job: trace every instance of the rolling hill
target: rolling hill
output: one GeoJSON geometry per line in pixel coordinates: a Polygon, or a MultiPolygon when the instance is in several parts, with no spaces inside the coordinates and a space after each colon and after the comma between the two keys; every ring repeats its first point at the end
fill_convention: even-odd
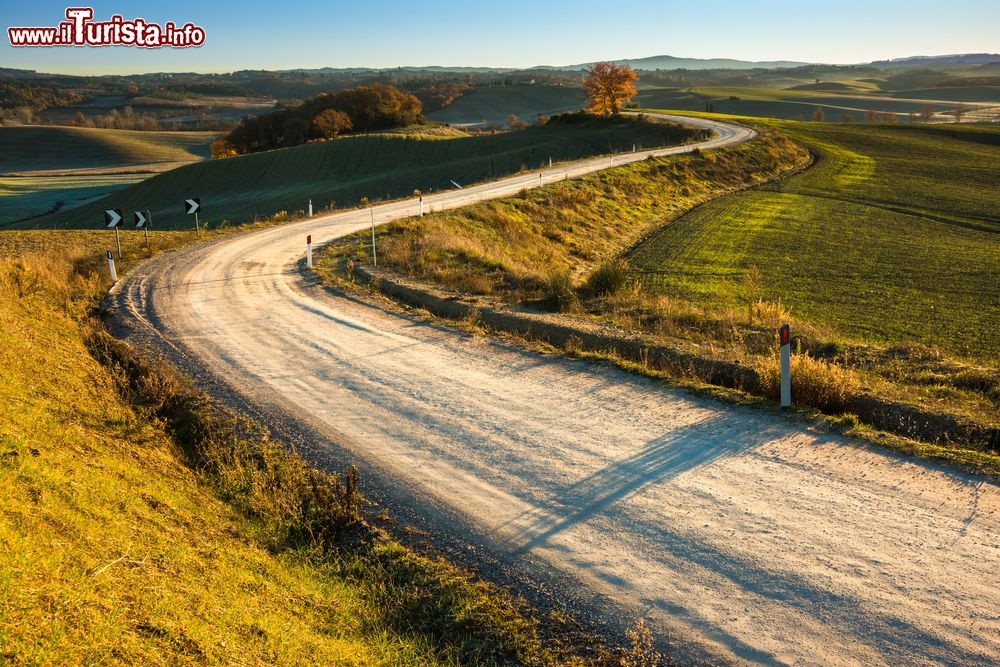
{"type": "Polygon", "coordinates": [[[209,145],[216,135],[209,132],[150,132],[69,127],[29,126],[0,127],[0,174],[31,172],[43,170],[67,170],[131,166],[155,163],[191,162],[209,157],[209,145]]]}
{"type": "Polygon", "coordinates": [[[629,257],[646,290],[697,303],[728,306],[741,276],[752,269],[769,278],[764,294],[790,307],[799,318],[834,328],[842,337],[891,343],[915,341],[974,359],[996,359],[1000,352],[996,323],[1000,317],[1000,244],[1000,177],[996,170],[983,167],[1000,162],[1000,128],[976,127],[802,123],[769,120],[765,122],[808,146],[819,158],[817,166],[780,184],[780,188],[749,191],[716,200],[693,211],[660,230],[629,257]]]}
{"type": "Polygon", "coordinates": [[[150,132],[51,126],[0,126],[0,225],[6,225],[65,208],[71,208],[147,178],[151,174],[209,157],[209,144],[217,135],[205,132],[150,132]]]}
{"type": "Polygon", "coordinates": [[[463,185],[516,172],[548,163],[623,150],[634,145],[650,147],[680,142],[692,135],[691,131],[669,124],[619,118],[529,127],[524,131],[458,138],[434,136],[381,134],[361,135],[297,147],[191,164],[153,177],[80,208],[31,220],[22,227],[47,228],[85,228],[102,226],[104,208],[151,209],[157,228],[190,227],[194,221],[183,213],[182,200],[200,196],[204,221],[214,225],[223,222],[240,223],[282,211],[304,210],[311,198],[315,208],[354,206],[365,196],[371,201],[410,195],[415,187],[425,191],[452,188],[452,180],[463,185]]]}

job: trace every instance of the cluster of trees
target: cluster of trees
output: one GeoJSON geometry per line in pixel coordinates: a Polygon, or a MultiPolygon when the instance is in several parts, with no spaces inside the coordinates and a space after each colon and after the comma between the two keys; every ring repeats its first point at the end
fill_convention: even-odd
{"type": "Polygon", "coordinates": [[[110,129],[156,131],[161,129],[158,115],[154,112],[136,113],[131,106],[126,106],[120,111],[112,108],[108,114],[99,114],[88,118],[83,112],[77,112],[72,125],[82,127],[110,129]]]}
{"type": "Polygon", "coordinates": [[[83,95],[73,90],[68,90],[57,86],[25,82],[11,81],[9,82],[0,82],[0,107],[11,110],[23,107],[33,111],[40,111],[50,107],[78,103],[84,99],[83,95]]]}
{"type": "Polygon", "coordinates": [[[464,94],[472,90],[473,86],[466,82],[438,82],[417,88],[411,91],[422,103],[424,109],[431,111],[442,109],[447,107],[464,94]]]}
{"type": "Polygon", "coordinates": [[[212,145],[213,158],[299,145],[311,141],[329,139],[350,131],[373,131],[426,123],[419,98],[393,87],[378,83],[367,86],[359,86],[334,93],[323,93],[295,107],[260,116],[248,116],[225,138],[212,145]]]}

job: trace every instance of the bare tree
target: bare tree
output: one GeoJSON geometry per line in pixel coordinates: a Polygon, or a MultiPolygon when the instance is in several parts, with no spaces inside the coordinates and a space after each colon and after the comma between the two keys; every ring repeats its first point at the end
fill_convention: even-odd
{"type": "Polygon", "coordinates": [[[823,122],[825,119],[825,113],[823,109],[818,106],[814,111],[812,115],[812,122],[823,122]]]}
{"type": "Polygon", "coordinates": [[[921,117],[924,121],[926,123],[934,117],[935,113],[934,109],[930,105],[926,105],[920,114],[921,117]]]}

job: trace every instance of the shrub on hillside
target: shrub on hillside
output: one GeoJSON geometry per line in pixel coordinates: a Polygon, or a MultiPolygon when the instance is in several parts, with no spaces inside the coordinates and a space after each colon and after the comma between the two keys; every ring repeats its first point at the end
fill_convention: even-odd
{"type": "Polygon", "coordinates": [[[547,294],[556,309],[562,312],[567,312],[576,309],[578,302],[577,294],[574,288],[572,278],[568,270],[556,270],[549,276],[546,287],[547,294]]]}
{"type": "Polygon", "coordinates": [[[629,267],[627,261],[623,259],[617,258],[603,262],[591,273],[587,281],[587,287],[590,292],[602,296],[620,294],[628,284],[628,275],[629,267]]]}

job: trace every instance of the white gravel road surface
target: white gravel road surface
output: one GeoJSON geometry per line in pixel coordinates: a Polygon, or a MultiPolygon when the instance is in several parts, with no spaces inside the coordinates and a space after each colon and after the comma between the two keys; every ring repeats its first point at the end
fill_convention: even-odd
{"type": "MultiPolygon", "coordinates": [[[[319,243],[367,226],[368,211],[352,211],[237,236],[160,257],[127,276],[116,294],[123,316],[151,331],[234,391],[314,423],[371,465],[392,475],[418,500],[461,517],[470,534],[481,536],[510,559],[537,560],[711,655],[738,662],[808,665],[999,664],[1000,660],[1000,493],[993,482],[876,450],[844,437],[818,433],[778,415],[721,404],[609,368],[536,355],[394,314],[312,285],[299,268],[307,232],[319,243]]],[[[509,194],[538,183],[538,172],[424,199],[436,209],[509,194]]],[[[543,171],[544,183],[606,167],[611,160],[605,156],[543,171]]],[[[682,119],[712,126],[718,133],[703,149],[747,140],[753,133],[734,125],[682,119]]],[[[415,200],[375,208],[378,223],[415,213],[415,200]]],[[[615,157],[615,165],[648,153],[615,157]]]]}

